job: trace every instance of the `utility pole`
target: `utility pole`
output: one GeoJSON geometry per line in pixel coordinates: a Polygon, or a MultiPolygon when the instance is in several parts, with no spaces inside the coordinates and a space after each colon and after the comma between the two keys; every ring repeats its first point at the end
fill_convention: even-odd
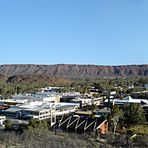
{"type": "Polygon", "coordinates": [[[107,94],[108,104],[108,108],[110,108],[110,91],[108,91],[107,94]]]}

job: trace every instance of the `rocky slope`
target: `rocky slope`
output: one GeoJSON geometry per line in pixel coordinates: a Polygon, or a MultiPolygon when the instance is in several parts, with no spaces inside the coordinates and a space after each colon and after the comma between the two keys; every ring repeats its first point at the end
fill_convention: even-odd
{"type": "Polygon", "coordinates": [[[19,84],[21,83],[26,84],[31,84],[35,83],[40,84],[47,84],[54,85],[59,86],[57,85],[63,86],[72,84],[71,83],[71,81],[67,79],[63,78],[53,77],[54,76],[40,75],[15,75],[13,76],[8,77],[4,80],[8,83],[19,84]]]}
{"type": "Polygon", "coordinates": [[[148,65],[136,65],[118,66],[106,66],[88,65],[72,65],[64,64],[60,64],[58,65],[1,65],[0,68],[0,75],[3,75],[8,77],[16,75],[22,75],[20,76],[29,75],[40,75],[53,76],[67,78],[89,78],[108,77],[124,77],[143,76],[148,76],[148,65]]]}

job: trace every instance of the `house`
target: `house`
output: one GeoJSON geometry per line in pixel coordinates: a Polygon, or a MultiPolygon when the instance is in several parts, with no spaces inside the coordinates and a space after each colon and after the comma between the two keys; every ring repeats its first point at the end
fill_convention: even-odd
{"type": "Polygon", "coordinates": [[[59,128],[63,130],[64,131],[77,133],[81,134],[82,133],[86,133],[84,132],[88,133],[92,132],[104,134],[108,131],[108,123],[105,117],[101,116],[102,117],[90,117],[74,115],[69,115],[71,116],[62,116],[62,117],[59,123],[59,128]]]}

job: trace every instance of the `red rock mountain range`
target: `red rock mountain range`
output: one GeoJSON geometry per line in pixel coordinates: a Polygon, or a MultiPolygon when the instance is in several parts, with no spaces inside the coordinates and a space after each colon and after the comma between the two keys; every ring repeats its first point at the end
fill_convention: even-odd
{"type": "Polygon", "coordinates": [[[19,65],[14,64],[12,65],[0,65],[0,74],[5,76],[24,75],[41,75],[52,76],[68,78],[83,78],[87,77],[89,78],[108,77],[127,77],[144,76],[148,76],[148,65],[133,65],[115,66],[107,66],[89,65],[74,65],[66,64],[48,65],[33,65],[29,64],[19,65]]]}

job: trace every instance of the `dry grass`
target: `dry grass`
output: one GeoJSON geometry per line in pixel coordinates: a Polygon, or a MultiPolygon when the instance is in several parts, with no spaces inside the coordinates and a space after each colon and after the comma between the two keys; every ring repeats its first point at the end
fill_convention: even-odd
{"type": "Polygon", "coordinates": [[[148,135],[148,125],[136,125],[138,126],[134,126],[129,129],[135,133],[140,134],[144,134],[148,135]]]}

